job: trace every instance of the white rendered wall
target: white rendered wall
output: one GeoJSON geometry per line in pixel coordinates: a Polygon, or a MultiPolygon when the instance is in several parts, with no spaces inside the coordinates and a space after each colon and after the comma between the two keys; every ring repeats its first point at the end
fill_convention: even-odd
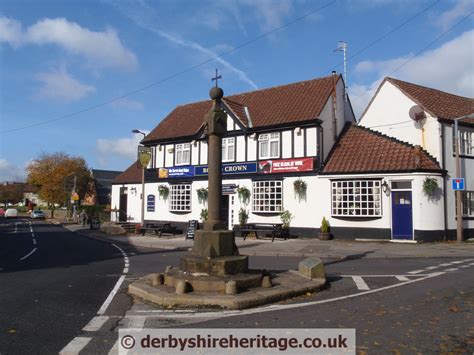
{"type": "MultiPolygon", "coordinates": [[[[296,128],[293,133],[294,143],[294,156],[295,158],[304,157],[304,130],[302,129],[299,130],[298,134],[296,128]]],[[[283,145],[285,145],[285,142],[283,142],[283,145]]]]}
{"type": "Polygon", "coordinates": [[[318,128],[315,127],[311,128],[307,128],[306,131],[306,156],[316,156],[317,154],[317,129],[318,128]]]}
{"type": "Polygon", "coordinates": [[[283,141],[282,148],[281,156],[283,159],[292,157],[292,143],[293,145],[292,136],[292,131],[290,130],[286,130],[288,131],[283,131],[281,136],[283,141]]]}
{"type": "Polygon", "coordinates": [[[426,150],[440,162],[442,153],[440,140],[441,132],[441,126],[437,119],[431,116],[428,112],[422,129],[415,124],[411,119],[409,115],[409,110],[417,104],[390,82],[386,81],[377,94],[358,124],[382,133],[413,145],[419,145],[426,150]]]}
{"type": "Polygon", "coordinates": [[[244,135],[242,135],[236,137],[236,161],[239,162],[244,162],[245,160],[245,149],[246,139],[244,135]]]}
{"type": "Polygon", "coordinates": [[[164,146],[165,152],[165,167],[172,167],[174,162],[174,145],[172,144],[168,144],[164,146]]]}
{"type": "MultiPolygon", "coordinates": [[[[120,196],[120,187],[123,185],[112,185],[111,190],[111,209],[117,209],[119,208],[120,196]]],[[[111,221],[116,222],[118,221],[118,213],[112,212],[111,213],[111,221]]]]}

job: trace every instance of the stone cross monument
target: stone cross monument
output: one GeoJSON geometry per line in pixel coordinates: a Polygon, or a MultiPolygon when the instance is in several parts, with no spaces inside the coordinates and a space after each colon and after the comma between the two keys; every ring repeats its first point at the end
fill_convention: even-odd
{"type": "Polygon", "coordinates": [[[213,101],[211,110],[204,117],[206,127],[205,131],[208,141],[208,219],[204,224],[204,229],[196,231],[193,250],[192,254],[181,258],[181,269],[186,272],[195,273],[206,273],[210,275],[223,275],[241,273],[248,270],[248,257],[239,255],[235,242],[234,232],[227,229],[221,219],[222,170],[222,136],[226,133],[227,121],[227,114],[221,109],[221,100],[223,96],[223,90],[218,87],[217,81],[220,77],[216,72],[216,77],[212,79],[216,81],[216,86],[210,89],[210,97],[213,101]]]}

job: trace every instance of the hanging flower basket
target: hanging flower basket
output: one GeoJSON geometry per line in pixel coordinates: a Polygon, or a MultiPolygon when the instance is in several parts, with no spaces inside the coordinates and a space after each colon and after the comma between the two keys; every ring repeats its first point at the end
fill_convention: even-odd
{"type": "Polygon", "coordinates": [[[306,198],[307,184],[306,182],[299,178],[295,181],[294,182],[294,191],[299,201],[306,198]]]}
{"type": "Polygon", "coordinates": [[[438,183],[436,179],[427,177],[423,182],[423,193],[428,196],[431,197],[434,193],[435,191],[438,187],[438,183]]]}
{"type": "Polygon", "coordinates": [[[197,194],[199,203],[204,204],[206,201],[207,203],[208,195],[208,189],[206,188],[201,188],[196,190],[197,194]]]}
{"type": "Polygon", "coordinates": [[[169,190],[168,186],[164,185],[159,185],[158,188],[159,196],[166,200],[169,194],[169,190]]]}
{"type": "Polygon", "coordinates": [[[239,199],[240,202],[246,205],[249,203],[250,199],[250,190],[248,189],[244,186],[237,188],[237,191],[239,199]]]}

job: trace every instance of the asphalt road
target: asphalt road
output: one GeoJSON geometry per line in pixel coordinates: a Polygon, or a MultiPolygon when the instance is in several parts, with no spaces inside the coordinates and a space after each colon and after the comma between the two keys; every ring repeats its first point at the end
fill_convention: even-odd
{"type": "Polygon", "coordinates": [[[114,286],[122,271],[124,263],[122,254],[112,245],[81,237],[61,227],[34,221],[30,228],[29,220],[13,219],[6,220],[1,219],[0,227],[0,354],[49,354],[58,353],[71,339],[75,337],[97,312],[114,286]]]}
{"type": "MultiPolygon", "coordinates": [[[[129,283],[151,272],[164,271],[167,265],[177,265],[183,252],[121,246],[131,262],[125,272],[123,254],[113,246],[68,232],[63,227],[34,222],[33,228],[37,246],[33,244],[31,231],[28,224],[0,228],[0,269],[0,350],[0,354],[56,353],[75,339],[87,340],[80,354],[107,354],[117,341],[117,328],[169,328],[173,327],[212,328],[356,328],[358,353],[421,353],[425,354],[452,353],[474,353],[474,284],[472,276],[474,265],[472,261],[459,264],[460,258],[372,259],[362,254],[345,260],[324,259],[331,287],[322,292],[280,303],[280,309],[270,311],[254,310],[230,316],[224,312],[217,312],[171,315],[139,302],[132,303],[125,290],[129,283]],[[125,279],[96,329],[83,329],[86,324],[97,325],[97,312],[122,274],[125,279]],[[364,275],[362,279],[371,293],[361,290],[352,275],[364,275]],[[445,273],[424,280],[423,275],[438,271],[445,273]],[[35,246],[36,251],[25,259],[35,246]],[[383,277],[370,277],[370,275],[387,275],[383,277]],[[398,278],[405,274],[406,280],[398,278]]],[[[295,269],[301,257],[250,257],[250,267],[274,270],[295,269]]]]}

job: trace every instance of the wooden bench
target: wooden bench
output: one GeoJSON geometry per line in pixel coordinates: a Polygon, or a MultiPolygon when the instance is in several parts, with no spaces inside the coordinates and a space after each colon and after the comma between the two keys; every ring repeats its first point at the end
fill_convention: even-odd
{"type": "Polygon", "coordinates": [[[271,234],[272,236],[272,243],[275,238],[281,238],[285,240],[289,238],[289,230],[285,228],[282,228],[282,224],[277,224],[257,223],[253,223],[244,225],[241,229],[243,239],[244,241],[249,233],[255,233],[257,239],[259,238],[258,233],[264,233],[264,235],[271,234]]]}
{"type": "Polygon", "coordinates": [[[173,225],[172,227],[170,223],[146,223],[145,226],[140,228],[140,233],[144,236],[146,232],[151,231],[153,231],[155,235],[158,235],[158,237],[161,237],[163,233],[169,233],[175,235],[177,231],[177,227],[173,225]]]}

